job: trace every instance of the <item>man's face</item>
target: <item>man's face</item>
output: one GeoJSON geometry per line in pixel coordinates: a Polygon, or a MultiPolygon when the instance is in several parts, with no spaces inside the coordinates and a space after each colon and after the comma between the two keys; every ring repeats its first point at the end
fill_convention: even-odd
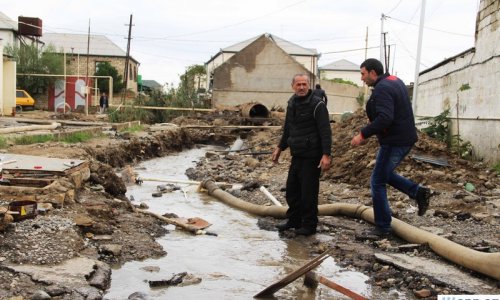
{"type": "Polygon", "coordinates": [[[365,68],[366,67],[362,67],[361,70],[361,80],[364,82],[369,86],[373,86],[376,81],[378,76],[374,70],[372,70],[368,72],[365,68]]]}
{"type": "Polygon", "coordinates": [[[307,76],[296,76],[292,84],[292,87],[294,91],[297,96],[306,96],[308,92],[309,88],[309,80],[307,76]]]}

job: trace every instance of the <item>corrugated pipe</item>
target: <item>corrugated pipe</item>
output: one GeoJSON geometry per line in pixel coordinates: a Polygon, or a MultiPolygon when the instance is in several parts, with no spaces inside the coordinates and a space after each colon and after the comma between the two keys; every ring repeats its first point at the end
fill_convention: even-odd
{"type": "Polygon", "coordinates": [[[246,103],[241,105],[240,107],[242,116],[248,118],[268,118],[270,114],[269,110],[263,104],[257,103],[253,102],[255,103],[246,103]]]}
{"type": "MultiPolygon", "coordinates": [[[[395,218],[392,218],[392,227],[394,234],[411,243],[415,243],[420,244],[427,243],[432,250],[439,255],[453,262],[469,269],[491,277],[500,280],[500,253],[487,253],[474,250],[461,245],[439,236],[420,229],[395,218]]],[[[246,202],[220,189],[212,180],[208,179],[201,183],[202,187],[208,190],[209,195],[214,197],[232,207],[237,208],[258,216],[268,216],[278,218],[285,218],[287,207],[258,205],[246,202]]],[[[367,206],[354,204],[342,203],[318,205],[319,215],[342,215],[365,220],[370,223],[374,224],[373,208],[367,206]]]]}

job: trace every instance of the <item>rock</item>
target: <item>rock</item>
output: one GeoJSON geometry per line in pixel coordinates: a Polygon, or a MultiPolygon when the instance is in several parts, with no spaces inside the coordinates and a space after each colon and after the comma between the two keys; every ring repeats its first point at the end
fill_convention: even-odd
{"type": "Polygon", "coordinates": [[[156,273],[160,271],[160,267],[156,266],[147,266],[140,268],[148,272],[156,272],[156,273]]]}
{"type": "Polygon", "coordinates": [[[477,212],[479,213],[474,213],[472,214],[472,218],[477,221],[484,221],[488,218],[492,216],[491,215],[487,213],[481,212],[477,212]]]}
{"type": "Polygon", "coordinates": [[[73,221],[74,221],[76,225],[81,226],[88,227],[93,225],[94,223],[93,219],[86,215],[85,215],[80,214],[75,217],[74,217],[73,221]]]}
{"type": "Polygon", "coordinates": [[[52,298],[49,294],[44,291],[40,290],[39,290],[35,292],[30,299],[33,300],[50,300],[52,298]]]}
{"type": "Polygon", "coordinates": [[[216,153],[211,151],[207,151],[205,154],[205,157],[208,158],[219,158],[219,155],[216,153]]]}
{"type": "Polygon", "coordinates": [[[257,168],[258,167],[260,163],[257,159],[253,158],[250,157],[250,158],[245,159],[245,166],[249,167],[253,169],[257,168]]]}
{"type": "Polygon", "coordinates": [[[434,216],[437,216],[445,218],[449,218],[450,216],[451,215],[447,212],[442,210],[435,210],[434,212],[434,216]]]}
{"type": "Polygon", "coordinates": [[[463,221],[471,218],[471,213],[467,212],[460,212],[456,215],[456,219],[460,221],[463,221]]]}
{"type": "Polygon", "coordinates": [[[427,289],[420,289],[422,290],[418,290],[414,292],[414,295],[418,298],[424,298],[428,297],[432,295],[431,291],[427,289]]]}
{"type": "Polygon", "coordinates": [[[102,253],[109,253],[115,256],[119,256],[120,255],[122,250],[122,246],[117,244],[105,244],[100,247],[102,253]]]}
{"type": "Polygon", "coordinates": [[[162,197],[163,193],[161,192],[154,192],[153,194],[152,192],[152,197],[162,197]]]}
{"type": "Polygon", "coordinates": [[[495,188],[496,186],[495,184],[490,181],[486,181],[484,184],[484,185],[487,189],[491,189],[490,190],[495,188]]]}
{"type": "Polygon", "coordinates": [[[111,269],[108,264],[102,263],[98,263],[95,267],[95,271],[93,272],[91,276],[88,280],[89,285],[97,288],[101,290],[105,290],[109,288],[110,287],[111,279],[111,269]]]}
{"type": "Polygon", "coordinates": [[[416,250],[418,250],[423,246],[419,244],[406,244],[404,245],[397,246],[397,249],[402,252],[406,252],[416,250]]]}
{"type": "Polygon", "coordinates": [[[377,160],[372,160],[367,164],[366,168],[370,169],[375,165],[376,161],[377,160]]]}
{"type": "Polygon", "coordinates": [[[142,292],[135,292],[128,296],[127,300],[146,300],[150,299],[148,295],[142,292]]]}

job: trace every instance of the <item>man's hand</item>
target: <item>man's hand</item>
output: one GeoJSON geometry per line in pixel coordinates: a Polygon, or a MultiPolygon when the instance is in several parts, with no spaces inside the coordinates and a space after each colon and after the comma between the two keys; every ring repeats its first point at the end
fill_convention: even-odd
{"type": "Polygon", "coordinates": [[[320,169],[324,172],[329,170],[331,164],[331,160],[330,156],[325,154],[326,155],[322,155],[322,157],[318,166],[318,168],[322,168],[320,169]]]}
{"type": "Polygon", "coordinates": [[[363,137],[361,133],[358,134],[352,138],[351,142],[351,146],[355,147],[360,145],[363,144],[365,139],[363,137]]]}
{"type": "Polygon", "coordinates": [[[280,157],[281,149],[278,147],[276,147],[272,154],[272,160],[274,163],[278,163],[279,157],[280,157]]]}

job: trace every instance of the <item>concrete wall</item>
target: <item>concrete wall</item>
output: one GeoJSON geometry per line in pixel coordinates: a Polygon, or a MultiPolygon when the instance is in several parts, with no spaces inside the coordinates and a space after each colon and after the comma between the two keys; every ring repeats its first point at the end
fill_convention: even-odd
{"type": "MultiPolygon", "coordinates": [[[[236,54],[234,53],[221,53],[207,64],[206,63],[207,77],[203,87],[209,90],[210,77],[209,75],[213,73],[215,69],[221,65],[229,60],[236,54]]],[[[313,74],[316,74],[317,66],[317,57],[313,56],[302,56],[290,55],[294,60],[300,64],[307,70],[313,74]]]]}
{"type": "Polygon", "coordinates": [[[360,71],[349,71],[335,70],[337,71],[329,70],[321,70],[321,76],[320,74],[321,79],[331,79],[340,78],[342,79],[351,81],[359,86],[363,86],[363,81],[362,83],[361,78],[360,71]]]}
{"type": "Polygon", "coordinates": [[[435,116],[450,108],[453,119],[452,134],[460,134],[463,141],[468,141],[474,146],[474,155],[492,163],[500,161],[500,102],[498,98],[500,94],[500,56],[500,47],[498,41],[500,37],[498,28],[500,16],[498,0],[483,0],[480,4],[480,8],[476,28],[476,47],[470,51],[456,57],[432,70],[420,75],[419,80],[416,112],[416,116],[435,116]],[[468,85],[469,89],[463,89],[468,85]]]}
{"type": "Polygon", "coordinates": [[[11,46],[16,42],[18,43],[16,38],[14,32],[9,30],[0,30],[0,38],[2,41],[4,47],[7,46],[11,46]]]}
{"type": "Polygon", "coordinates": [[[252,102],[258,102],[264,105],[269,109],[273,107],[278,107],[286,108],[286,104],[293,92],[291,86],[291,82],[294,75],[298,73],[302,73],[311,75],[305,67],[290,56],[269,39],[263,37],[258,39],[250,45],[232,57],[214,71],[213,101],[214,105],[230,105],[234,106],[245,103],[252,102]]]}
{"type": "MultiPolygon", "coordinates": [[[[312,73],[268,39],[262,38],[229,59],[226,63],[214,70],[213,102],[215,106],[227,105],[235,106],[250,102],[258,102],[264,105],[269,109],[276,107],[286,108],[287,101],[293,94],[291,82],[294,75],[300,73],[308,74],[313,77],[312,73]]],[[[347,111],[354,111],[359,108],[357,98],[364,89],[350,85],[323,81],[319,81],[328,96],[328,108],[331,115],[338,116],[347,111]]]]}
{"type": "Polygon", "coordinates": [[[0,115],[10,115],[15,108],[16,96],[16,84],[15,80],[16,76],[16,62],[8,58],[3,56],[3,42],[4,41],[0,40],[0,115]]]}
{"type": "Polygon", "coordinates": [[[325,91],[327,95],[328,99],[327,107],[330,114],[335,120],[339,119],[342,114],[346,112],[353,112],[360,108],[360,104],[357,99],[363,92],[363,88],[347,84],[336,83],[326,80],[321,80],[320,82],[321,86],[325,91]]]}

